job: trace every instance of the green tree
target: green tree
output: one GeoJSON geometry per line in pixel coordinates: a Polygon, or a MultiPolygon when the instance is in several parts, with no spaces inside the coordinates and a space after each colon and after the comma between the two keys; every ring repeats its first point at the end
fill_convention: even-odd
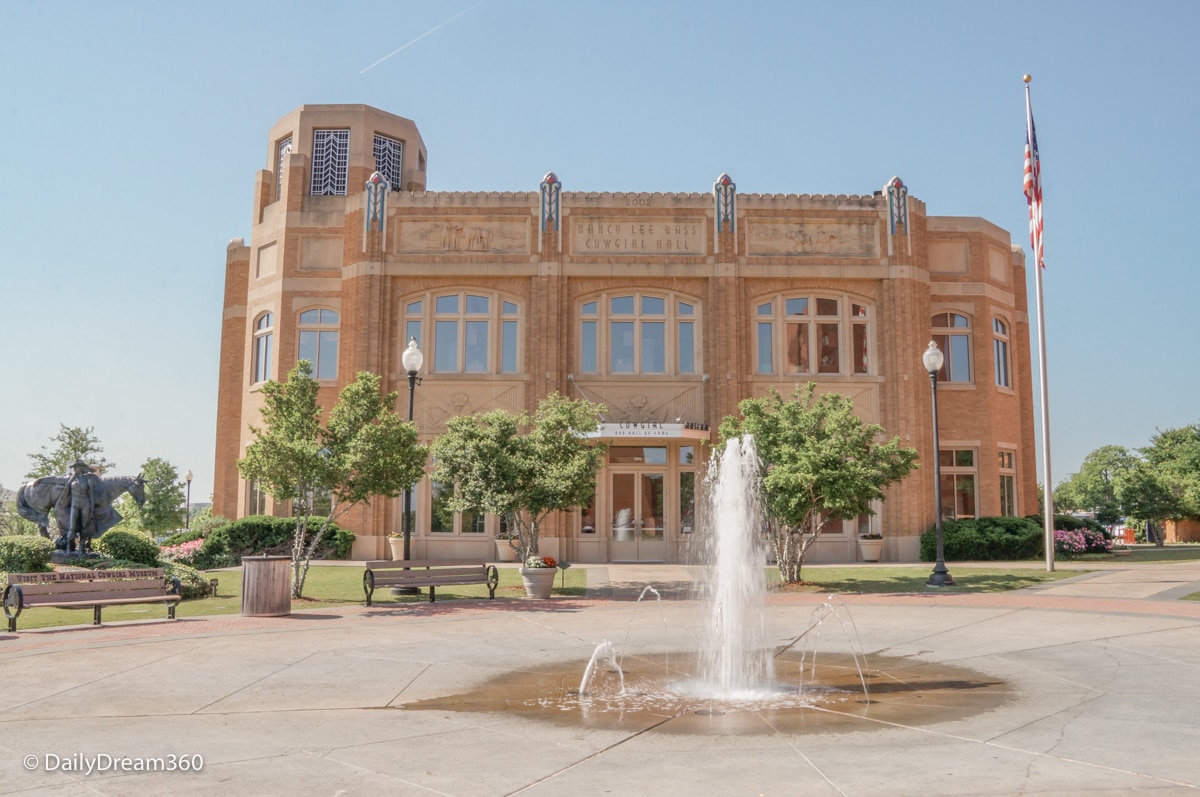
{"type": "MultiPolygon", "coordinates": [[[[1132,465],[1115,476],[1114,487],[1117,500],[1122,511],[1127,516],[1138,520],[1160,522],[1169,518],[1176,518],[1181,516],[1179,503],[1164,483],[1164,479],[1152,464],[1136,458],[1132,465]]],[[[1161,533],[1156,539],[1159,545],[1163,544],[1161,533]]]]}
{"type": "Polygon", "coordinates": [[[303,359],[289,372],[286,383],[271,381],[263,386],[262,428],[250,427],[254,438],[238,465],[242,478],[255,481],[277,501],[291,500],[297,521],[292,550],[292,597],[301,598],[305,580],[316,545],[334,520],[352,507],[377,496],[394,497],[422,478],[427,449],[417,444],[416,427],[401,420],[394,411],[397,393],[381,394],[381,377],[369,372],[359,372],[354,381],[343,388],[323,427],[321,423],[322,410],[317,403],[318,387],[309,362],[303,359]],[[328,514],[314,520],[314,499],[328,497],[328,514]]]}
{"type": "Polygon", "coordinates": [[[180,528],[184,525],[185,488],[174,465],[161,458],[149,458],[142,466],[142,475],[145,481],[145,503],[140,507],[131,499],[119,510],[132,526],[152,534],[180,528]]]}
{"type": "Polygon", "coordinates": [[[1176,505],[1177,517],[1200,518],[1200,424],[1193,424],[1188,426],[1161,431],[1152,438],[1149,446],[1141,449],[1141,453],[1158,474],[1163,488],[1169,492],[1176,505]]]}
{"type": "Polygon", "coordinates": [[[519,559],[539,553],[539,533],[548,514],[587,505],[594,495],[596,473],[603,461],[604,447],[590,442],[583,435],[596,430],[604,407],[584,400],[567,399],[556,392],[542,400],[531,417],[527,412],[518,415],[499,409],[476,415],[456,416],[447,422],[447,432],[433,442],[432,453],[435,464],[432,479],[455,487],[447,503],[453,511],[478,510],[507,517],[510,529],[519,536],[519,559]]]}
{"type": "Polygon", "coordinates": [[[916,465],[916,449],[900,447],[899,437],[880,443],[883,427],[864,423],[855,415],[850,397],[835,393],[815,396],[815,382],[798,387],[787,401],[773,389],[768,397],[742,400],[739,404],[741,419],[728,415],[720,424],[721,439],[752,434],[763,467],[762,490],[764,517],[768,524],[781,578],[786,583],[799,583],[804,557],[829,517],[851,518],[863,513],[872,513],[871,501],[884,499],[883,488],[904,478],[916,465]]]}
{"type": "Polygon", "coordinates": [[[50,440],[54,446],[53,450],[43,445],[41,452],[28,455],[32,463],[31,470],[24,476],[30,480],[45,476],[66,474],[75,460],[83,460],[99,471],[107,471],[113,468],[113,464],[102,457],[103,449],[98,438],[94,433],[94,427],[69,427],[60,423],[59,433],[50,440]]]}
{"type": "Polygon", "coordinates": [[[1098,522],[1107,525],[1115,523],[1125,512],[1117,495],[1115,483],[1119,475],[1134,467],[1139,458],[1123,447],[1116,445],[1107,445],[1093,451],[1085,457],[1079,471],[1071,475],[1056,487],[1054,493],[1056,509],[1091,511],[1098,522]]]}

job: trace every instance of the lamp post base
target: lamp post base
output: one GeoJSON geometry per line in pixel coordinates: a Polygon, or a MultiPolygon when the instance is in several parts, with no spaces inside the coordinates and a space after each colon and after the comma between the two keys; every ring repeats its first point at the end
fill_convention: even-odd
{"type": "Polygon", "coordinates": [[[952,577],[944,565],[939,563],[939,566],[935,567],[926,583],[926,586],[935,587],[953,586],[955,583],[952,577]]]}

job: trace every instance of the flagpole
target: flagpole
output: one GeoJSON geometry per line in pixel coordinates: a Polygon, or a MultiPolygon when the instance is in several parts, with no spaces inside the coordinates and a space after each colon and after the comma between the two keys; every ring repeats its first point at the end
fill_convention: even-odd
{"type": "MultiPolygon", "coordinates": [[[[1054,514],[1053,485],[1051,474],[1050,436],[1046,344],[1043,289],[1043,262],[1040,256],[1040,231],[1036,239],[1032,235],[1035,223],[1041,228],[1041,202],[1039,197],[1037,201],[1037,220],[1031,215],[1031,241],[1035,274],[1035,294],[1039,347],[1040,413],[1042,432],[1042,442],[1044,509],[1045,560],[1047,572],[1055,572],[1054,514]]],[[[1030,96],[1031,75],[1024,75],[1027,113],[1027,147],[1036,147],[1030,96]]],[[[1040,159],[1036,160],[1033,167],[1039,172],[1036,176],[1036,189],[1040,194],[1040,159]]]]}

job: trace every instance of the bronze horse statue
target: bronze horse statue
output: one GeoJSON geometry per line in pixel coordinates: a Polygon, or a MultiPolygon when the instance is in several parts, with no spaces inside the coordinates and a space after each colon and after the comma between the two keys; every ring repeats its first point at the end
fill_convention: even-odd
{"type": "MultiPolygon", "coordinates": [[[[57,549],[70,552],[75,541],[68,538],[71,503],[67,477],[46,476],[24,484],[18,489],[16,502],[18,514],[37,524],[43,537],[50,538],[48,530],[50,515],[52,511],[61,535],[55,540],[57,549]]],[[[96,477],[92,499],[93,503],[89,527],[81,530],[76,550],[81,553],[89,551],[91,539],[100,535],[121,521],[121,516],[111,504],[122,494],[128,491],[140,508],[145,502],[144,477],[140,474],[135,477],[96,477]]]]}

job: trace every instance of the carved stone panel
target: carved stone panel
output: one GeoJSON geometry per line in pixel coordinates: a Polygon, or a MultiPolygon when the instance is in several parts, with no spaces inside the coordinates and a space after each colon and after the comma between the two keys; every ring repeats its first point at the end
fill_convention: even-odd
{"type": "MultiPolygon", "coordinates": [[[[495,409],[503,409],[516,414],[524,410],[524,395],[523,384],[519,382],[497,382],[477,383],[458,381],[437,383],[428,379],[416,392],[414,419],[420,433],[424,436],[444,433],[446,421],[453,416],[479,413],[495,409]]],[[[400,402],[407,400],[402,396],[400,402]]]]}
{"type": "Polygon", "coordinates": [[[586,217],[580,216],[571,219],[571,253],[577,255],[681,256],[698,256],[706,254],[706,227],[702,218],[648,218],[586,217]]]}
{"type": "MultiPolygon", "coordinates": [[[[880,423],[879,386],[875,383],[861,384],[829,383],[817,382],[816,395],[831,393],[840,393],[849,397],[853,404],[856,415],[866,423],[880,423]]],[[[796,388],[796,383],[781,383],[755,382],[752,388],[754,398],[762,398],[768,396],[772,387],[785,399],[789,398],[796,388]]]]}
{"type": "Polygon", "coordinates": [[[460,218],[429,220],[401,219],[393,223],[393,252],[397,254],[422,253],[470,253],[527,254],[531,251],[530,236],[530,221],[523,219],[460,218]]]}
{"type": "Polygon", "coordinates": [[[581,393],[589,400],[607,405],[605,417],[608,422],[655,422],[670,423],[675,421],[697,423],[705,423],[703,383],[691,382],[684,383],[674,382],[653,383],[640,382],[580,382],[581,393]]]}
{"type": "Polygon", "coordinates": [[[841,220],[823,219],[797,222],[768,220],[754,221],[748,224],[748,254],[754,256],[816,255],[840,257],[879,257],[879,237],[877,223],[871,220],[841,220]]]}

